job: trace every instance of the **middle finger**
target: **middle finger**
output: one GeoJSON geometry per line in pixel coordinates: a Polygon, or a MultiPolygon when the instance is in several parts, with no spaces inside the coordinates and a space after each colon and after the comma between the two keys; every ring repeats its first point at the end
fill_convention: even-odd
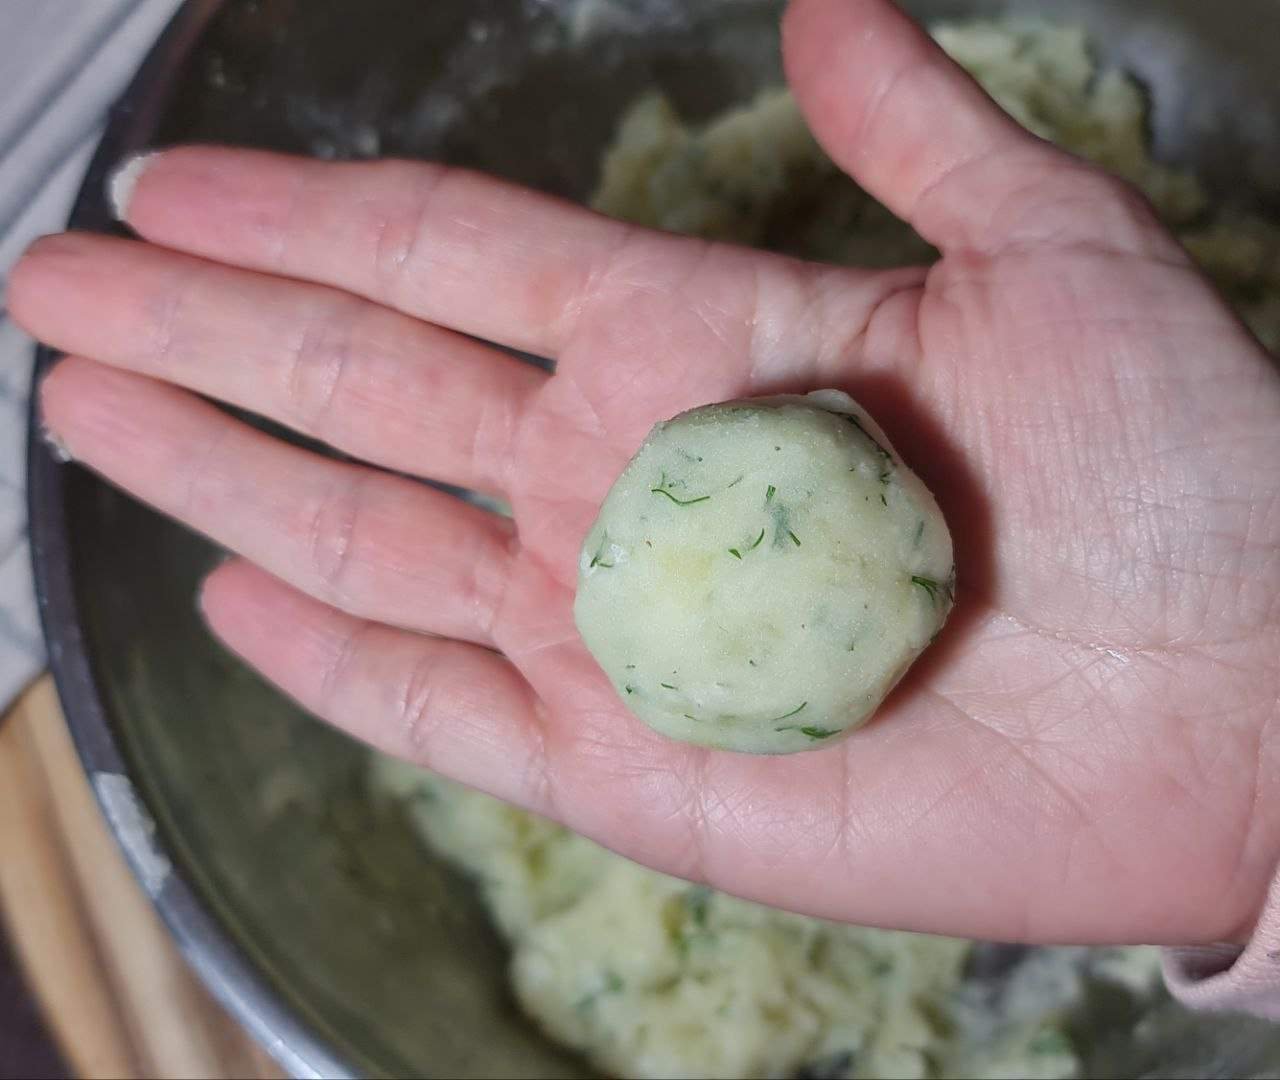
{"type": "Polygon", "coordinates": [[[547,378],[541,371],[467,338],[331,288],[235,269],[137,242],[77,233],[39,240],[15,270],[10,283],[10,307],[16,319],[36,337],[61,350],[162,379],[265,415],[371,463],[505,495],[513,436],[531,397],[547,378]]]}

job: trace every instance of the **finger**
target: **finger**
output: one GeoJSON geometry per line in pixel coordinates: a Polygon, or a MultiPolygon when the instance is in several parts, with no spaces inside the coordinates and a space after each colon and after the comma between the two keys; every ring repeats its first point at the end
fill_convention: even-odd
{"type": "Polygon", "coordinates": [[[1024,131],[891,0],[792,0],[783,22],[784,58],[788,79],[814,132],[832,158],[872,194],[943,250],[992,248],[1047,239],[1099,238],[1112,246],[1146,250],[1153,244],[1165,249],[1167,242],[1145,203],[1126,186],[1024,131]]]}
{"type": "Polygon", "coordinates": [[[505,658],[478,646],[423,636],[356,618],[309,597],[243,560],[232,560],[214,571],[204,582],[200,604],[210,628],[224,644],[308,710],[380,750],[430,768],[513,801],[536,804],[537,794],[528,781],[539,752],[537,702],[530,688],[505,658]]]}
{"type": "Polygon", "coordinates": [[[370,462],[461,485],[505,492],[512,438],[529,400],[547,377],[540,371],[468,339],[338,291],[227,267],[145,244],[83,234],[63,234],[36,243],[11,276],[9,301],[15,319],[36,337],[61,350],[164,379],[264,414],[370,462]]]}
{"type": "Polygon", "coordinates": [[[268,437],[181,389],[79,358],[61,362],[41,385],[45,423],[73,457],[146,502],[251,559],[310,594],[360,616],[420,630],[487,643],[509,570],[513,538],[509,522],[411,480],[331,460],[268,437]]]}
{"type": "Polygon", "coordinates": [[[253,151],[193,147],[173,149],[149,158],[121,208],[128,223],[148,240],[234,265],[336,286],[426,320],[518,349],[549,356],[559,353],[595,280],[622,245],[628,227],[562,201],[488,177],[437,165],[396,161],[333,164],[253,151]]]}

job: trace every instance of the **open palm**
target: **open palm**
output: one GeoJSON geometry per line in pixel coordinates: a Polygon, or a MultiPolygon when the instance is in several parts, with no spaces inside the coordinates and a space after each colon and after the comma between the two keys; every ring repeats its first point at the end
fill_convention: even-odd
{"type": "Polygon", "coordinates": [[[227,150],[179,149],[152,160],[131,196],[126,219],[150,244],[71,235],[40,241],[12,276],[10,308],[34,334],[69,353],[42,390],[46,422],[79,461],[242,554],[210,577],[202,601],[211,626],[229,646],[313,711],[377,746],[549,815],[638,860],[754,898],[827,917],[1004,939],[1201,942],[1246,934],[1280,854],[1277,748],[1271,734],[1280,688],[1280,379],[1264,355],[1130,190],[1020,132],[886,0],[795,0],[784,29],[789,76],[812,126],[835,160],[946,253],[935,267],[874,273],[830,268],[631,228],[488,178],[417,164],[330,165],[227,150]],[[941,502],[956,541],[960,604],[947,631],[865,731],[826,751],[757,759],[670,743],[631,718],[578,639],[571,614],[578,547],[606,490],[654,422],[693,405],[745,395],[831,386],[850,390],[880,421],[941,502]],[[334,461],[276,441],[198,399],[192,390],[261,412],[372,464],[505,496],[513,523],[392,473],[334,461]],[[464,334],[558,359],[551,377],[464,334]]]}

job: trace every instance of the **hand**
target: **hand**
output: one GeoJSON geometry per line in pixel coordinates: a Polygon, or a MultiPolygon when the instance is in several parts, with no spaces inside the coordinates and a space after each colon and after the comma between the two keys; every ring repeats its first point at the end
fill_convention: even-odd
{"type": "Polygon", "coordinates": [[[233,150],[178,149],[152,160],[125,215],[146,243],[70,234],[36,244],[11,278],[11,312],[35,335],[70,354],[43,383],[44,418],[78,461],[242,555],[208,578],[202,608],[220,639],[310,710],[372,744],[557,819],[644,863],[770,903],[851,921],[1012,940],[1195,942],[1247,935],[1280,854],[1280,384],[1276,370],[1132,190],[1021,132],[887,0],[795,0],[784,25],[787,72],[811,125],[833,158],[945,253],[936,266],[880,273],[831,268],[632,228],[495,180],[421,163],[325,164],[233,150]],[[653,422],[690,406],[748,394],[845,387],[877,416],[941,502],[957,543],[960,605],[947,631],[868,728],[829,750],[770,760],[701,750],[663,740],[630,716],[580,643],[570,616],[578,548],[602,496],[653,422]],[[333,461],[269,438],[202,401],[193,391],[252,409],[374,465],[492,492],[511,501],[514,523],[377,468],[333,461]],[[558,359],[551,377],[463,334],[558,359]]]}

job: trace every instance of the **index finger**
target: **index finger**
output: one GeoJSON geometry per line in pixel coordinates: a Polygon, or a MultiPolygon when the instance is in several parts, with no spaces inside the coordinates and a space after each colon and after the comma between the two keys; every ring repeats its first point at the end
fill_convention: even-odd
{"type": "MultiPolygon", "coordinates": [[[[329,163],[258,151],[185,146],[137,159],[122,166],[111,184],[117,213],[144,238],[165,246],[237,266],[338,287],[431,322],[527,352],[552,357],[561,350],[596,279],[622,245],[629,227],[569,203],[480,174],[440,165],[392,160],[368,163],[329,163]]],[[[672,236],[670,244],[688,243],[672,236]]]]}

